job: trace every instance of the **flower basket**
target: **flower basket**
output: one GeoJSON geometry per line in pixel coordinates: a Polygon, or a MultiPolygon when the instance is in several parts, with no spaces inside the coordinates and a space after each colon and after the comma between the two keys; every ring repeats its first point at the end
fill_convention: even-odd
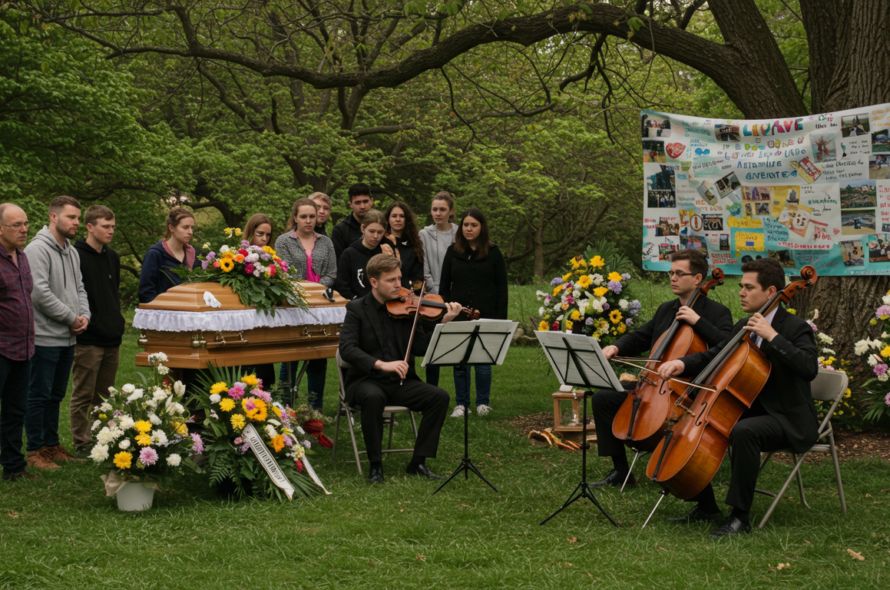
{"type": "Polygon", "coordinates": [[[155,490],[154,484],[146,484],[140,481],[138,482],[128,482],[116,492],[116,497],[119,510],[124,511],[141,511],[150,509],[152,507],[155,490]]]}

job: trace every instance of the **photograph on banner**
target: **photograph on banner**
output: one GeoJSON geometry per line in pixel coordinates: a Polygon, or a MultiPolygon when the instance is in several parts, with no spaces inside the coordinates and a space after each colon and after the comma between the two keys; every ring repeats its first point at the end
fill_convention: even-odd
{"type": "Polygon", "coordinates": [[[730,124],[723,124],[719,125],[715,125],[715,136],[718,141],[733,142],[741,141],[740,129],[738,125],[730,124]]]}
{"type": "Polygon", "coordinates": [[[788,249],[783,249],[781,250],[768,250],[768,257],[776,259],[786,268],[795,268],[796,266],[792,251],[788,249]]]}
{"type": "Polygon", "coordinates": [[[643,141],[643,163],[665,163],[666,161],[664,142],[660,141],[643,141]]]}
{"type": "Polygon", "coordinates": [[[858,239],[854,241],[845,241],[840,243],[840,247],[842,255],[843,264],[848,267],[855,266],[864,266],[864,252],[860,241],[858,239]]]}
{"type": "Polygon", "coordinates": [[[823,133],[815,134],[810,134],[811,149],[814,155],[814,159],[816,163],[825,163],[835,161],[837,154],[835,142],[835,134],[831,133],[823,133]]]}
{"type": "Polygon", "coordinates": [[[842,209],[841,213],[842,221],[842,235],[868,235],[876,233],[875,209],[842,209]]]}
{"type": "Polygon", "coordinates": [[[885,263],[890,262],[890,234],[886,233],[882,233],[868,238],[868,255],[869,263],[885,263]]]}
{"type": "Polygon", "coordinates": [[[643,167],[646,174],[646,182],[647,204],[648,208],[676,208],[676,194],[675,190],[676,176],[676,166],[664,165],[651,165],[643,167]]]}
{"type": "Polygon", "coordinates": [[[890,154],[886,155],[874,155],[869,158],[869,178],[874,180],[890,178],[890,154]]]}
{"type": "Polygon", "coordinates": [[[656,227],[656,237],[678,236],[680,232],[680,225],[677,217],[660,217],[658,225],[656,227]]]}
{"type": "Polygon", "coordinates": [[[670,137],[671,133],[671,122],[669,117],[644,112],[641,117],[642,138],[670,137]]]}
{"type": "Polygon", "coordinates": [[[858,113],[850,115],[841,116],[841,129],[843,137],[852,137],[868,135],[870,130],[869,125],[869,118],[868,113],[858,113]]]}
{"type": "Polygon", "coordinates": [[[880,130],[872,133],[872,153],[890,153],[890,130],[886,129],[880,130]]]}

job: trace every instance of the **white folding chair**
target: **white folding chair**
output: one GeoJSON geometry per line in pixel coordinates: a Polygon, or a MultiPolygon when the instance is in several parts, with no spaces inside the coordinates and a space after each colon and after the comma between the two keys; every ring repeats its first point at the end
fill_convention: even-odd
{"type": "MultiPolygon", "coordinates": [[[[848,380],[846,373],[837,371],[820,370],[816,378],[811,384],[812,397],[816,400],[833,402],[819,426],[819,436],[816,443],[798,458],[797,454],[787,449],[776,451],[790,453],[795,464],[790,474],[778,493],[757,489],[756,492],[774,497],[773,501],[760,523],[758,528],[763,528],[777,506],[791,482],[796,476],[802,502],[807,508],[811,508],[806,501],[800,469],[807,455],[812,452],[830,453],[832,457],[837,485],[843,514],[847,512],[843,487],[832,426],[830,420],[833,413],[843,397],[847,388],[848,380]]],[[[761,473],[775,452],[770,452],[761,463],[760,469],[761,473]]]]}
{"type": "MultiPolygon", "coordinates": [[[[346,401],[344,370],[349,368],[349,364],[342,359],[339,350],[336,353],[336,360],[339,389],[339,400],[332,449],[332,461],[336,464],[336,457],[341,415],[345,416],[349,430],[356,464],[358,469],[359,475],[363,474],[359,456],[368,452],[358,449],[354,426],[354,416],[362,411],[359,405],[349,406],[346,401]]],[[[383,454],[397,452],[414,452],[413,448],[392,449],[392,443],[393,431],[395,414],[404,413],[409,415],[415,439],[417,438],[417,427],[413,412],[405,406],[385,406],[383,414],[390,414],[389,425],[389,434],[387,448],[382,450],[383,454]]]]}

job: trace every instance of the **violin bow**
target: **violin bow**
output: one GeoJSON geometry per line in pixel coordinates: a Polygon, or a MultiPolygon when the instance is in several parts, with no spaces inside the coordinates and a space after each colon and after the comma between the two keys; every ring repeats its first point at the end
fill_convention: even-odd
{"type": "MultiPolygon", "coordinates": [[[[413,341],[420,316],[420,309],[425,291],[426,281],[424,278],[421,288],[412,328],[406,352],[405,361],[406,365],[408,363],[413,345],[413,341]]],[[[404,379],[400,379],[400,386],[404,383],[404,379]]]]}
{"type": "MultiPolygon", "coordinates": [[[[645,367],[642,367],[618,358],[613,357],[610,361],[628,365],[651,374],[658,375],[657,371],[653,371],[645,367]]],[[[677,382],[695,388],[714,392],[716,389],[700,384],[689,382],[674,378],[668,380],[677,382]]],[[[638,362],[644,361],[649,362],[663,362],[653,359],[628,359],[630,360],[634,360],[638,362]]]]}

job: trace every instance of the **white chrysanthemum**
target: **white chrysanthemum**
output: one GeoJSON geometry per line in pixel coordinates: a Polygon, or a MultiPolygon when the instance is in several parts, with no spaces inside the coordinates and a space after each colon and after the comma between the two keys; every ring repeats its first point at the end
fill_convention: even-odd
{"type": "Polygon", "coordinates": [[[153,412],[151,412],[148,417],[151,424],[156,426],[161,424],[162,422],[160,418],[153,412]]]}
{"type": "Polygon", "coordinates": [[[128,395],[134,392],[136,388],[133,384],[128,383],[123,386],[121,390],[128,395]]]}
{"type": "Polygon", "coordinates": [[[115,427],[110,429],[110,433],[114,441],[120,438],[124,435],[124,431],[120,428],[119,427],[115,427]]]}
{"type": "Polygon", "coordinates": [[[882,299],[883,304],[888,305],[890,305],[890,294],[887,294],[883,296],[882,299]]]}
{"type": "Polygon", "coordinates": [[[101,421],[99,420],[95,420],[91,427],[91,431],[93,431],[97,429],[101,424],[101,421]]]}
{"type": "Polygon", "coordinates": [[[131,428],[135,425],[135,420],[130,416],[125,414],[120,416],[119,421],[118,420],[121,429],[126,430],[131,428]]]}
{"type": "Polygon", "coordinates": [[[581,292],[578,290],[576,289],[572,291],[572,295],[575,300],[579,299],[581,295],[581,292]]]}
{"type": "Polygon", "coordinates": [[[618,303],[620,308],[620,309],[624,310],[628,308],[629,306],[629,302],[625,299],[620,299],[618,303]]]}
{"type": "Polygon", "coordinates": [[[889,378],[890,380],[890,373],[885,372],[885,373],[877,377],[880,382],[886,382],[889,378]]]}
{"type": "Polygon", "coordinates": [[[185,393],[186,389],[183,383],[177,380],[173,386],[173,390],[176,395],[182,397],[185,393]]]}
{"type": "Polygon", "coordinates": [[[179,403],[175,403],[173,406],[173,413],[178,414],[182,414],[186,411],[183,405],[179,403]]]}
{"type": "Polygon", "coordinates": [[[111,405],[107,402],[103,402],[98,408],[100,411],[107,412],[111,411],[113,409],[111,405]]]}
{"type": "Polygon", "coordinates": [[[97,433],[96,438],[98,444],[103,445],[107,445],[115,440],[111,432],[111,431],[108,427],[104,427],[97,433]]]}
{"type": "Polygon", "coordinates": [[[161,430],[155,430],[151,432],[151,436],[152,442],[156,444],[163,445],[167,443],[168,439],[165,433],[161,430]]]}
{"type": "Polygon", "coordinates": [[[222,397],[218,394],[212,394],[209,399],[211,403],[215,404],[220,402],[221,398],[222,397]]]}
{"type": "Polygon", "coordinates": [[[822,352],[829,355],[835,355],[836,353],[833,349],[825,348],[824,348],[822,352]]]}
{"type": "Polygon", "coordinates": [[[124,439],[118,445],[121,450],[125,450],[129,448],[131,445],[131,443],[129,439],[124,439]]]}
{"type": "Polygon", "coordinates": [[[169,368],[163,365],[159,364],[156,369],[158,373],[158,374],[163,376],[168,374],[171,370],[169,368]]]}
{"type": "Polygon", "coordinates": [[[867,361],[870,366],[873,367],[877,366],[878,362],[879,362],[876,356],[872,355],[869,355],[867,361]]]}
{"type": "Polygon", "coordinates": [[[167,392],[161,388],[155,388],[152,395],[153,399],[160,401],[166,399],[168,396],[167,392]]]}
{"type": "Polygon", "coordinates": [[[155,357],[157,361],[162,362],[168,362],[168,357],[165,353],[161,352],[159,352],[154,354],[155,357]]]}
{"type": "Polygon", "coordinates": [[[118,393],[117,389],[112,386],[111,385],[108,389],[109,394],[112,396],[116,395],[118,393]]]}
{"type": "Polygon", "coordinates": [[[272,425],[267,424],[265,428],[265,431],[269,438],[274,438],[278,435],[275,429],[272,425]]]}
{"type": "Polygon", "coordinates": [[[230,251],[230,250],[229,246],[225,245],[222,245],[219,250],[220,254],[225,254],[225,253],[230,251]]]}
{"type": "Polygon", "coordinates": [[[172,454],[166,458],[167,464],[173,467],[178,467],[181,463],[181,456],[178,454],[172,454]]]}
{"type": "Polygon", "coordinates": [[[149,409],[154,410],[158,407],[159,402],[153,399],[150,399],[145,402],[144,406],[149,409]]]}
{"type": "Polygon", "coordinates": [[[590,277],[594,285],[599,286],[603,283],[603,276],[597,273],[596,274],[590,275],[590,277]]]}
{"type": "Polygon", "coordinates": [[[270,424],[271,424],[276,427],[279,427],[281,424],[282,423],[277,420],[273,419],[269,419],[266,421],[270,424]]]}
{"type": "Polygon", "coordinates": [[[108,445],[98,444],[93,447],[90,454],[90,458],[95,462],[100,463],[108,459],[109,455],[108,449],[108,445]]]}
{"type": "Polygon", "coordinates": [[[854,353],[858,356],[860,356],[868,351],[869,347],[868,340],[861,340],[856,342],[854,346],[854,353]]]}
{"type": "Polygon", "coordinates": [[[137,389],[129,395],[127,399],[127,402],[132,402],[142,398],[144,394],[144,393],[142,389],[137,389]]]}
{"type": "Polygon", "coordinates": [[[597,313],[601,313],[603,312],[603,308],[602,303],[599,299],[592,299],[590,303],[590,305],[597,313]]]}
{"type": "Polygon", "coordinates": [[[822,342],[826,344],[833,344],[833,338],[824,333],[820,332],[817,336],[817,339],[822,342]]]}
{"type": "Polygon", "coordinates": [[[536,291],[536,296],[540,299],[538,300],[545,298],[548,294],[543,292],[539,290],[536,291]]]}
{"type": "Polygon", "coordinates": [[[257,253],[251,253],[244,259],[248,262],[253,263],[258,261],[260,257],[257,253]]]}

